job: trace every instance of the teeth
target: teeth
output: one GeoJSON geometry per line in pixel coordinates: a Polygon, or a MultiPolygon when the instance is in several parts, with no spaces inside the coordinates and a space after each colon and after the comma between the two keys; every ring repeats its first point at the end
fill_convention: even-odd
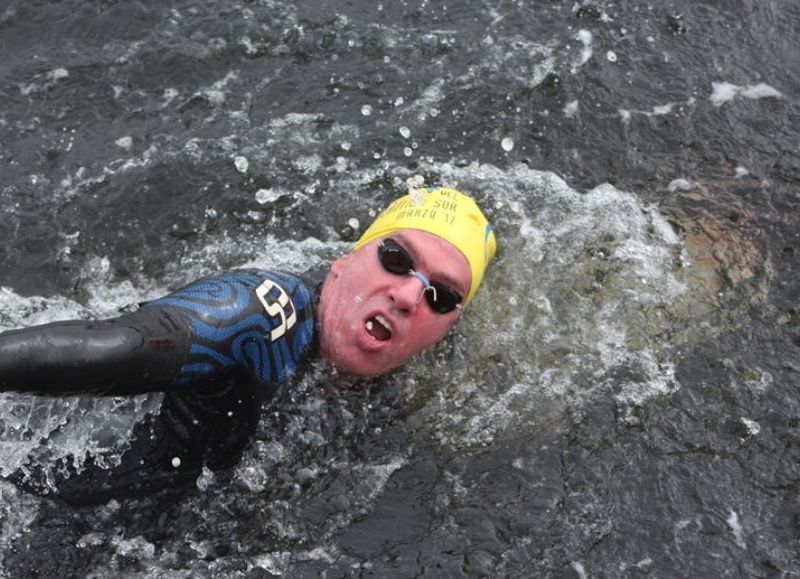
{"type": "Polygon", "coordinates": [[[381,315],[377,315],[375,318],[387,331],[391,332],[392,330],[390,323],[381,315]]]}

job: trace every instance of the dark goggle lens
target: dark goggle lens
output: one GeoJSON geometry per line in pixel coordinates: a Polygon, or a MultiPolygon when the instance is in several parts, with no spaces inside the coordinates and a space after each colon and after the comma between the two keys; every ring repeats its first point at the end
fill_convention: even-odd
{"type": "Polygon", "coordinates": [[[378,247],[379,258],[382,265],[388,272],[398,275],[406,275],[410,273],[414,270],[414,262],[407,252],[393,240],[389,238],[381,241],[378,247]]]}
{"type": "Polygon", "coordinates": [[[449,313],[458,307],[461,302],[461,297],[451,289],[434,282],[433,281],[425,291],[426,299],[431,308],[436,312],[442,314],[449,313]]]}
{"type": "MultiPolygon", "coordinates": [[[[381,241],[378,246],[378,253],[380,262],[386,271],[396,275],[405,275],[412,274],[415,268],[413,260],[404,249],[390,237],[381,241]]],[[[458,307],[463,299],[456,292],[436,282],[430,282],[424,291],[425,297],[427,302],[434,312],[441,314],[449,313],[458,307]]]]}

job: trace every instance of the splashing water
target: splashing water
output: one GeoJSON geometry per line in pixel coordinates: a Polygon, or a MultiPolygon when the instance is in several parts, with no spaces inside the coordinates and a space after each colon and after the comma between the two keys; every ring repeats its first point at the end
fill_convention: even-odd
{"type": "Polygon", "coordinates": [[[468,345],[464,365],[424,410],[439,439],[450,445],[486,443],[505,429],[516,429],[537,420],[536,408],[543,399],[558,400],[567,405],[581,405],[597,395],[615,396],[625,422],[636,422],[633,409],[655,396],[664,395],[678,387],[670,354],[674,345],[660,336],[679,313],[678,305],[686,296],[687,286],[681,279],[676,257],[681,251],[679,240],[658,210],[633,195],[604,184],[586,193],[578,193],[558,177],[518,165],[507,171],[475,164],[466,168],[440,167],[440,179],[470,191],[480,191],[499,233],[501,254],[489,273],[486,290],[480,291],[459,332],[468,345]]]}

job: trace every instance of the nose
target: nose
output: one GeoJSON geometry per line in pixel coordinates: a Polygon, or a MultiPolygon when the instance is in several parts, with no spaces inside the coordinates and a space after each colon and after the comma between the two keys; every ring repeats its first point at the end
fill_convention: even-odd
{"type": "Polygon", "coordinates": [[[396,278],[389,291],[389,296],[399,310],[404,313],[410,315],[414,312],[422,297],[422,294],[427,286],[423,279],[414,275],[408,275],[396,278]]]}

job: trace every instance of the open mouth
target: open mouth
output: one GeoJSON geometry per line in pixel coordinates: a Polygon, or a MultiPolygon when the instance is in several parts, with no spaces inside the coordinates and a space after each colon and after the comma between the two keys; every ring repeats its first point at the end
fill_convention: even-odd
{"type": "Polygon", "coordinates": [[[377,315],[367,320],[365,327],[368,334],[378,341],[386,341],[392,336],[392,329],[390,323],[381,315],[377,315]]]}

